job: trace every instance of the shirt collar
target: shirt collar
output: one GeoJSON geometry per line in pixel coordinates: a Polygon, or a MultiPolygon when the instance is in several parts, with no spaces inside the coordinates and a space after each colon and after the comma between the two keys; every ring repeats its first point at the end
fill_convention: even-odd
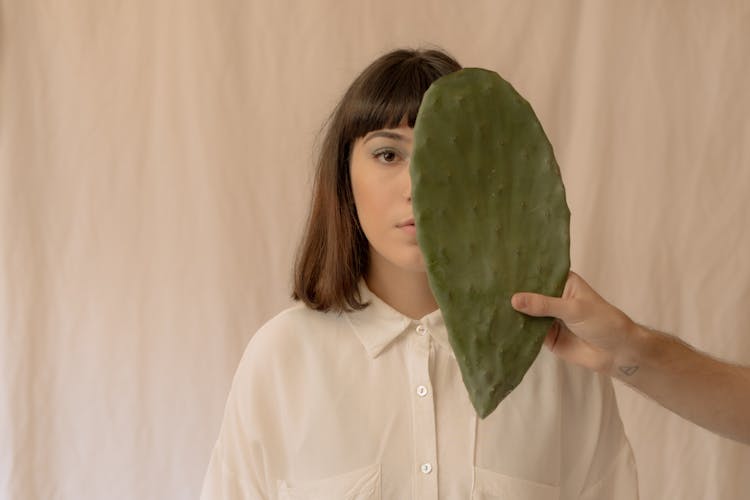
{"type": "Polygon", "coordinates": [[[370,304],[362,310],[347,312],[346,315],[358,338],[371,358],[375,358],[391,343],[398,337],[407,332],[414,331],[419,324],[425,325],[430,336],[443,347],[447,349],[451,356],[456,359],[449,342],[448,337],[441,310],[437,309],[417,320],[412,319],[397,311],[369,290],[363,278],[359,283],[359,290],[362,301],[370,304]]]}

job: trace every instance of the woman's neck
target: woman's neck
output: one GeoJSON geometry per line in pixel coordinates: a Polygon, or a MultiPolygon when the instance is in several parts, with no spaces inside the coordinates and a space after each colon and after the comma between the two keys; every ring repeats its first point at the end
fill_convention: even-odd
{"type": "Polygon", "coordinates": [[[419,319],[439,308],[429,286],[426,271],[411,271],[398,268],[384,259],[371,259],[369,270],[365,280],[369,289],[382,300],[399,312],[412,319],[419,319]]]}

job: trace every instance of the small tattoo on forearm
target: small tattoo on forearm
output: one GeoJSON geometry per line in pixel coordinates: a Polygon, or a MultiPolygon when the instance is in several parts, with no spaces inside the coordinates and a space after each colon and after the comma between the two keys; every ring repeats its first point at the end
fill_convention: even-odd
{"type": "Polygon", "coordinates": [[[619,370],[623,375],[628,376],[632,376],[639,368],[639,366],[622,366],[618,368],[620,369],[619,370]]]}

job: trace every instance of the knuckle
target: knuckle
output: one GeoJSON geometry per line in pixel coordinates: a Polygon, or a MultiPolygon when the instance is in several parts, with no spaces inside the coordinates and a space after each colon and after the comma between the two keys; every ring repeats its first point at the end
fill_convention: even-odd
{"type": "Polygon", "coordinates": [[[544,315],[548,315],[550,310],[550,306],[548,301],[545,299],[540,297],[539,300],[539,312],[544,315]]]}

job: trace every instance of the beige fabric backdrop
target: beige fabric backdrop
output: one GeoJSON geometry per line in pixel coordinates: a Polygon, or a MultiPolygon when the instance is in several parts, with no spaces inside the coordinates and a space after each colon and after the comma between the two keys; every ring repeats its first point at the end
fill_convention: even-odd
{"type": "MultiPolygon", "coordinates": [[[[750,201],[750,4],[744,1],[471,1],[228,1],[21,1],[0,4],[0,499],[186,499],[196,497],[217,431],[230,380],[244,346],[257,327],[287,304],[292,254],[306,214],[314,139],[327,114],[354,75],[385,49],[434,43],[451,51],[464,65],[489,67],[506,76],[534,105],[557,151],[572,211],[572,267],[640,322],[675,333],[704,350],[737,362],[750,363],[750,201]]],[[[750,490],[750,450],[690,425],[618,383],[621,412],[637,458],[643,499],[739,499],[750,490]]]]}

